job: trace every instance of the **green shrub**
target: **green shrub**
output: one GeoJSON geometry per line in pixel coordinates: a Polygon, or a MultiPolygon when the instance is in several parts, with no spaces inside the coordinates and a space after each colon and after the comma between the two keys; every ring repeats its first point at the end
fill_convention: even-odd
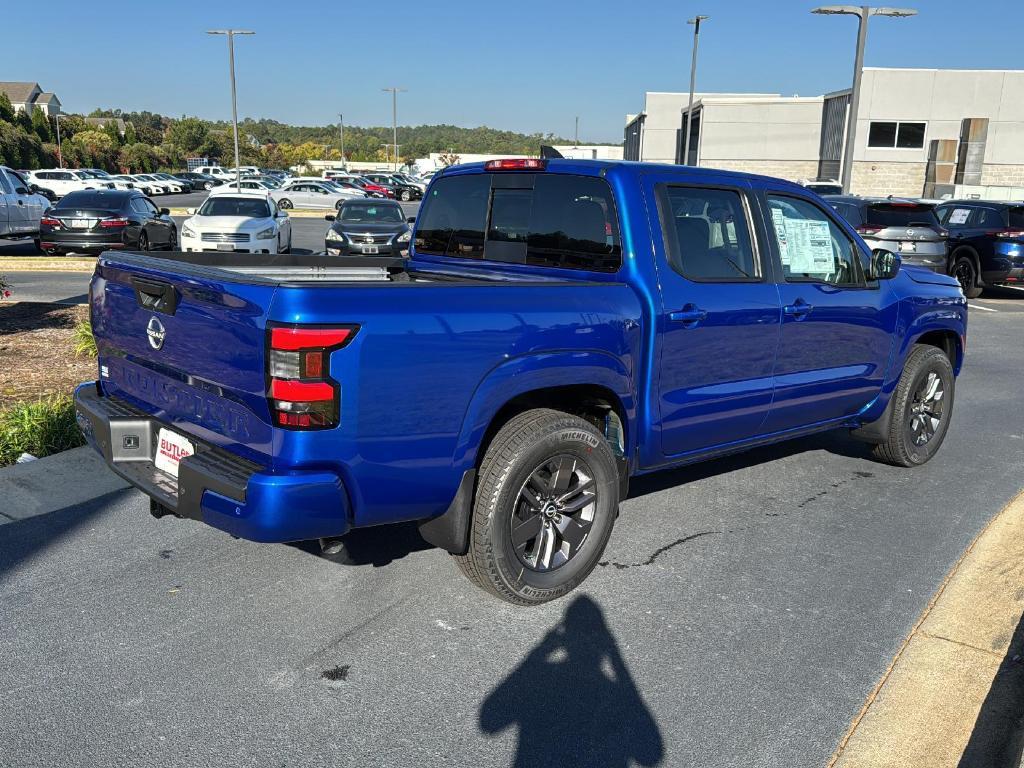
{"type": "Polygon", "coordinates": [[[75,355],[79,357],[86,356],[96,357],[98,353],[95,338],[92,332],[90,320],[84,319],[75,326],[73,334],[74,350],[75,355]]]}
{"type": "Polygon", "coordinates": [[[14,463],[22,453],[28,453],[38,458],[83,445],[85,441],[76,422],[73,401],[69,395],[60,395],[34,401],[19,403],[0,411],[0,467],[14,463]]]}

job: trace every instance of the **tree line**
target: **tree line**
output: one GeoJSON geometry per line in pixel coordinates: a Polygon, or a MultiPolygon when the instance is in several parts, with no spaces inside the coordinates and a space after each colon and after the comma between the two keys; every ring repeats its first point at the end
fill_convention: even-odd
{"type": "MultiPolygon", "coordinates": [[[[60,115],[61,152],[65,167],[95,167],[114,172],[140,173],[184,169],[186,158],[201,157],[230,166],[234,163],[231,123],[190,117],[173,118],[147,111],[125,112],[119,109],[96,109],[86,117],[110,119],[101,127],[88,123],[83,115],[60,115]],[[124,120],[124,134],[118,129],[117,118],[124,120]]],[[[313,159],[342,160],[339,125],[313,126],[292,126],[274,120],[246,118],[239,123],[240,162],[261,167],[298,167],[313,159]]],[[[485,127],[467,128],[450,125],[400,126],[398,156],[406,163],[434,152],[450,153],[537,154],[541,144],[572,143],[551,133],[524,134],[485,127]]],[[[15,112],[6,94],[0,94],[0,164],[27,169],[58,166],[57,125],[37,107],[33,113],[15,112]]],[[[344,126],[344,158],[353,161],[393,161],[392,128],[344,126]]]]}

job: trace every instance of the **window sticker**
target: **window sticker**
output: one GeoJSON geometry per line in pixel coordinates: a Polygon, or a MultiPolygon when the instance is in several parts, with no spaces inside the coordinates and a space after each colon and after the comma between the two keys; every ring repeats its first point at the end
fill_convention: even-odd
{"type": "Polygon", "coordinates": [[[970,209],[963,209],[959,208],[953,210],[950,216],[948,223],[951,224],[958,225],[966,223],[970,213],[970,209]]]}
{"type": "Polygon", "coordinates": [[[810,274],[831,274],[835,266],[830,231],[826,221],[802,219],[785,219],[790,270],[795,273],[810,274]]]}
{"type": "Polygon", "coordinates": [[[786,221],[783,213],[780,208],[772,207],[771,212],[779,247],[781,262],[783,266],[790,266],[790,261],[787,237],[786,221]]]}

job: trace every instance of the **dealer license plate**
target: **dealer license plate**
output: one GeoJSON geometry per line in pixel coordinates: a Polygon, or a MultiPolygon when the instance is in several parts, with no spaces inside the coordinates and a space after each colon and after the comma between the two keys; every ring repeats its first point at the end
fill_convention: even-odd
{"type": "Polygon", "coordinates": [[[904,252],[912,252],[916,251],[916,244],[913,242],[907,242],[901,241],[898,245],[899,251],[904,252]]]}
{"type": "Polygon", "coordinates": [[[180,460],[194,454],[195,450],[191,442],[179,434],[165,428],[160,428],[158,435],[158,442],[155,461],[155,466],[177,478],[179,471],[180,460]]]}
{"type": "Polygon", "coordinates": [[[365,255],[374,255],[379,254],[379,247],[375,246],[361,246],[361,253],[365,255]]]}
{"type": "Polygon", "coordinates": [[[235,247],[233,243],[218,243],[216,246],[217,250],[222,251],[234,251],[235,247]]]}
{"type": "Polygon", "coordinates": [[[87,229],[91,227],[92,223],[89,219],[72,219],[70,222],[72,228],[79,229],[87,229]]]}

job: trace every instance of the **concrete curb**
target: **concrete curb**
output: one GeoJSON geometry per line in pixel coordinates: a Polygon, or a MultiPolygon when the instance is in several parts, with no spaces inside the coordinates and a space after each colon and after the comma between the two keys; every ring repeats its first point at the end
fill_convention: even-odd
{"type": "Polygon", "coordinates": [[[9,257],[0,259],[0,273],[7,272],[32,271],[85,272],[92,273],[95,268],[95,258],[83,258],[53,259],[30,257],[9,257]]]}
{"type": "Polygon", "coordinates": [[[0,469],[0,526],[63,509],[129,487],[127,483],[111,471],[91,447],[85,446],[30,462],[0,469]]]}
{"type": "MultiPolygon", "coordinates": [[[[974,751],[1000,753],[1006,744],[978,744],[991,737],[981,715],[983,707],[996,710],[996,717],[1007,713],[1004,679],[1017,673],[1007,653],[1024,620],[1024,492],[998,513],[978,536],[954,566],[849,729],[829,764],[829,768],[956,768],[969,744],[974,751]]],[[[1008,728],[993,739],[1008,742],[1021,737],[1008,728]]]]}

